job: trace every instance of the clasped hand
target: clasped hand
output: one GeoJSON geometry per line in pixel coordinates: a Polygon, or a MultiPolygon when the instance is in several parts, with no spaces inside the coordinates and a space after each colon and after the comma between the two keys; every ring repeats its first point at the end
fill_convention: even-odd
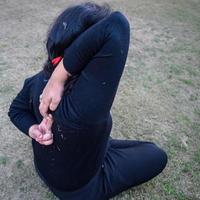
{"type": "Polygon", "coordinates": [[[29,136],[33,139],[37,141],[39,143],[43,145],[49,145],[53,143],[53,135],[51,129],[51,127],[53,123],[53,119],[51,115],[46,116],[48,117],[43,118],[43,119],[40,124],[36,124],[32,125],[29,129],[29,136]]]}
{"type": "Polygon", "coordinates": [[[40,104],[39,109],[42,116],[44,117],[41,123],[37,125],[37,124],[34,125],[30,127],[29,132],[29,136],[34,139],[41,144],[45,145],[49,145],[53,143],[53,135],[51,129],[51,128],[53,121],[52,115],[48,114],[48,110],[55,111],[59,104],[61,100],[63,93],[64,89],[64,85],[66,81],[71,74],[66,71],[63,64],[63,60],[61,60],[61,61],[55,69],[50,78],[42,93],[40,97],[40,104]]]}

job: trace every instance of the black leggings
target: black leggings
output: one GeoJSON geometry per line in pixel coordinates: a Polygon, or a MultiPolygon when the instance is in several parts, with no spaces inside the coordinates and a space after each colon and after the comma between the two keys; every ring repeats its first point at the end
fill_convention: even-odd
{"type": "MultiPolygon", "coordinates": [[[[78,120],[90,123],[100,121],[108,117],[117,89],[124,68],[129,46],[129,26],[125,17],[118,12],[114,12],[108,19],[103,20],[81,35],[70,47],[65,53],[64,64],[66,68],[71,74],[75,74],[81,71],[81,74],[69,95],[63,97],[70,103],[74,105],[67,107],[66,115],[70,113],[72,120],[78,120]]],[[[151,179],[160,173],[164,168],[167,162],[167,158],[166,153],[154,144],[149,142],[145,142],[130,140],[117,140],[110,138],[108,144],[108,148],[103,163],[95,176],[91,179],[89,183],[80,189],[70,192],[62,192],[50,187],[54,194],[61,199],[78,200],[101,200],[108,199],[131,187],[145,182],[151,179]]],[[[66,111],[62,110],[61,114],[66,111]]]]}
{"type": "Polygon", "coordinates": [[[153,143],[144,141],[123,140],[109,139],[109,147],[102,166],[99,169],[96,175],[92,178],[90,182],[80,189],[76,190],[72,192],[66,192],[60,191],[50,186],[39,172],[35,163],[36,170],[40,177],[47,185],[50,189],[59,199],[64,200],[107,200],[128,189],[134,186],[136,186],[149,180],[158,175],[165,168],[167,161],[167,156],[165,152],[153,143]]]}
{"type": "Polygon", "coordinates": [[[104,161],[105,175],[107,182],[107,193],[106,197],[110,198],[131,187],[138,185],[147,181],[151,179],[157,175],[165,168],[167,161],[167,156],[165,152],[153,143],[144,141],[124,140],[119,140],[111,139],[110,142],[110,148],[109,148],[104,161]]]}

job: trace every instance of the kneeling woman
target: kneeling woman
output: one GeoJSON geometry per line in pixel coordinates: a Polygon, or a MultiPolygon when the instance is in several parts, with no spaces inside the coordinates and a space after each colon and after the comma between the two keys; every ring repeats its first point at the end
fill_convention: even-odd
{"type": "Polygon", "coordinates": [[[106,200],[127,189],[150,180],[161,172],[166,165],[167,161],[166,153],[154,144],[150,142],[129,140],[117,140],[110,137],[112,125],[112,118],[110,112],[124,68],[128,52],[130,31],[129,24],[125,16],[118,11],[112,12],[108,6],[100,6],[93,3],[84,3],[66,9],[55,21],[48,34],[47,45],[48,58],[43,70],[26,80],[22,89],[10,106],[9,115],[12,122],[23,132],[32,138],[35,166],[39,175],[55,195],[61,199],[80,200],[106,200]],[[53,119],[48,119],[47,114],[51,113],[53,119]]]}

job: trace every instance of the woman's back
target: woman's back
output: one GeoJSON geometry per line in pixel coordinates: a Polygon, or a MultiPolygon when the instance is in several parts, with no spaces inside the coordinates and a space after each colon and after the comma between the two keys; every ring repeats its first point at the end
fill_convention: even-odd
{"type": "MultiPolygon", "coordinates": [[[[111,116],[106,120],[96,124],[90,124],[90,125],[67,118],[63,113],[63,109],[60,105],[53,114],[54,122],[52,128],[54,144],[47,146],[41,145],[34,140],[32,142],[35,160],[37,167],[47,181],[54,187],[65,190],[73,190],[80,187],[89,181],[101,165],[106,151],[107,142],[112,126],[112,120],[111,116]]],[[[31,84],[30,91],[30,100],[31,106],[36,117],[39,123],[41,121],[42,117],[39,111],[39,97],[48,80],[49,76],[45,71],[42,71],[30,80],[31,84]]],[[[66,105],[65,101],[65,109],[70,110],[70,100],[66,105]]],[[[65,93],[69,93],[69,91],[65,91],[65,93]]],[[[62,100],[60,104],[62,106],[62,100]]]]}

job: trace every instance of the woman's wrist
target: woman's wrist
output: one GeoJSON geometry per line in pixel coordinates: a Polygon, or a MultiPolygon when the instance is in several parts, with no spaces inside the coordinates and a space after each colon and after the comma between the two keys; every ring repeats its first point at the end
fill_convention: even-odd
{"type": "Polygon", "coordinates": [[[52,79],[57,82],[64,84],[66,81],[71,75],[70,73],[65,70],[67,69],[65,69],[63,64],[63,60],[61,60],[59,64],[57,66],[52,74],[51,79],[52,79]]]}

